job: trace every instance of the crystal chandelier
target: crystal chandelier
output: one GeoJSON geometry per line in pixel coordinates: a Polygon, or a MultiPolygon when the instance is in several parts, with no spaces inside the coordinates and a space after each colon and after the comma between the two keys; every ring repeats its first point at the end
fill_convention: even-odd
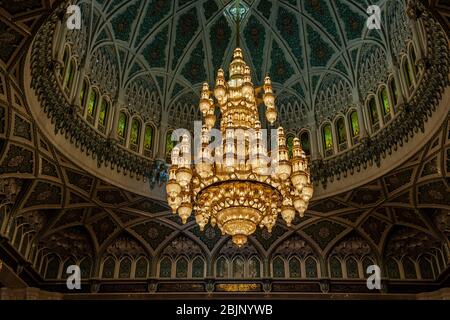
{"type": "Polygon", "coordinates": [[[243,246],[247,241],[247,237],[255,232],[258,226],[271,232],[279,213],[289,227],[297,212],[302,218],[313,193],[307,158],[297,137],[293,140],[292,156],[290,158],[283,127],[277,129],[277,146],[268,152],[263,136],[263,131],[259,120],[258,105],[263,102],[267,108],[265,114],[269,124],[274,124],[277,117],[275,106],[275,99],[270,78],[266,77],[262,88],[255,88],[251,81],[250,67],[244,62],[242,50],[238,47],[234,50],[233,59],[229,68],[229,80],[226,81],[224,71],[219,69],[213,92],[206,82],[203,86],[199,106],[205,121],[201,134],[201,146],[194,151],[196,157],[192,157],[190,139],[188,135],[183,135],[179,144],[172,150],[172,164],[169,170],[169,180],[166,187],[168,202],[174,213],[178,213],[184,224],[194,211],[196,221],[202,231],[207,224],[217,225],[224,235],[230,235],[237,246],[243,246]],[[216,107],[221,111],[220,130],[222,138],[218,146],[211,148],[211,130],[216,124],[216,107]],[[257,95],[263,90],[262,101],[257,95]]]}

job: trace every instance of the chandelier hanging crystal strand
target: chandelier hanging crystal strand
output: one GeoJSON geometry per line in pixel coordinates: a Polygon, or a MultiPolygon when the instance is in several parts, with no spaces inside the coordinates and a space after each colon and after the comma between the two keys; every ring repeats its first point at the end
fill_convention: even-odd
{"type": "MultiPolygon", "coordinates": [[[[190,137],[184,134],[180,142],[172,151],[172,163],[169,170],[169,180],[166,187],[168,202],[174,213],[178,213],[184,224],[194,211],[196,221],[202,231],[208,223],[213,227],[217,225],[223,235],[230,235],[237,246],[245,245],[248,237],[255,232],[258,226],[271,232],[279,213],[289,227],[297,212],[302,218],[313,194],[308,161],[298,138],[293,139],[292,156],[290,158],[283,127],[279,127],[277,131],[277,148],[269,152],[264,141],[258,109],[261,99],[256,98],[259,90],[252,84],[250,67],[244,61],[242,50],[238,46],[233,52],[233,59],[229,68],[229,81],[225,80],[225,73],[221,68],[218,72],[214,90],[211,91],[207,83],[203,84],[199,106],[205,121],[201,135],[201,145],[193,162],[190,137]],[[216,107],[221,111],[220,129],[222,136],[221,144],[215,148],[210,147],[211,140],[210,133],[216,122],[216,107]]],[[[264,81],[262,101],[266,107],[265,116],[272,126],[276,120],[275,98],[270,78],[266,77],[264,81]]]]}

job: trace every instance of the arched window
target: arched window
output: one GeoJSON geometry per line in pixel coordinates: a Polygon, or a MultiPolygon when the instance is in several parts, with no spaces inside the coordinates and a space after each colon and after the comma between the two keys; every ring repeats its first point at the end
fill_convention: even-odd
{"type": "Polygon", "coordinates": [[[292,158],[293,154],[293,147],[294,135],[290,134],[289,134],[286,139],[286,145],[288,149],[288,153],[290,158],[292,158]]]}
{"type": "Polygon", "coordinates": [[[379,123],[379,117],[376,102],[376,100],[374,96],[372,96],[369,101],[368,104],[368,109],[370,116],[371,123],[373,132],[376,132],[380,128],[379,123]]]}
{"type": "MultiPolygon", "coordinates": [[[[394,78],[391,78],[390,82],[389,83],[390,89],[392,94],[394,106],[396,106],[398,102],[398,95],[397,86],[394,78]]],[[[395,107],[394,110],[395,112],[395,107]]]]}
{"type": "Polygon", "coordinates": [[[224,278],[228,277],[228,264],[227,260],[223,257],[221,257],[217,260],[216,267],[216,277],[219,278],[224,278]]]}
{"type": "Polygon", "coordinates": [[[128,117],[125,112],[120,112],[119,117],[117,131],[117,135],[119,139],[120,144],[125,145],[126,136],[127,132],[128,121],[128,117]]]}
{"type": "Polygon", "coordinates": [[[367,257],[366,256],[363,260],[362,264],[363,268],[363,274],[365,275],[369,274],[367,272],[368,267],[372,265],[376,265],[375,264],[372,260],[371,258],[367,257]]]}
{"type": "Polygon", "coordinates": [[[386,87],[384,85],[380,92],[380,96],[379,96],[382,106],[382,110],[384,114],[385,119],[388,120],[390,119],[390,104],[389,100],[388,91],[386,87]]]}
{"type": "Polygon", "coordinates": [[[280,257],[276,257],[273,261],[273,266],[272,264],[273,272],[273,277],[276,278],[285,278],[285,269],[284,262],[280,257]]]}
{"type": "Polygon", "coordinates": [[[136,265],[135,274],[135,278],[145,278],[147,277],[148,267],[148,262],[146,258],[145,257],[141,257],[137,260],[136,265]]]}
{"type": "Polygon", "coordinates": [[[353,258],[351,257],[346,260],[347,276],[347,278],[359,278],[359,274],[357,261],[353,258]]]}
{"type": "Polygon", "coordinates": [[[357,139],[359,136],[360,130],[359,126],[358,115],[356,110],[355,110],[350,113],[349,122],[350,120],[350,122],[352,138],[353,138],[353,144],[355,144],[357,143],[357,139]]]}
{"type": "Polygon", "coordinates": [[[408,258],[404,258],[403,261],[403,265],[405,277],[407,279],[417,279],[417,274],[414,262],[410,259],[408,258]]]}
{"type": "Polygon", "coordinates": [[[132,121],[131,131],[130,138],[130,147],[132,151],[138,152],[139,148],[140,139],[141,127],[141,122],[136,118],[135,117],[132,121]]]}
{"type": "Polygon", "coordinates": [[[242,257],[236,257],[233,261],[232,269],[233,277],[234,278],[243,278],[244,276],[244,261],[242,257]]]}
{"type": "Polygon", "coordinates": [[[89,258],[84,258],[81,262],[80,264],[81,278],[84,279],[90,278],[91,274],[92,264],[92,260],[89,258]]]}
{"type": "Polygon", "coordinates": [[[423,279],[434,279],[433,268],[431,262],[424,256],[422,256],[419,261],[419,267],[422,280],[423,279]]]}
{"type": "Polygon", "coordinates": [[[66,73],[68,65],[69,59],[69,50],[67,46],[64,51],[63,58],[63,68],[61,68],[61,76],[65,78],[66,73]]]}
{"type": "Polygon", "coordinates": [[[407,58],[404,58],[402,64],[403,71],[407,87],[410,92],[412,91],[413,87],[413,76],[412,71],[407,58]]]}
{"type": "Polygon", "coordinates": [[[331,124],[327,124],[322,128],[323,140],[324,146],[325,156],[329,156],[333,155],[333,144],[332,129],[331,124]]]}
{"type": "Polygon", "coordinates": [[[389,258],[386,263],[387,271],[389,278],[394,279],[400,279],[400,273],[398,263],[393,258],[389,258]]]}
{"type": "Polygon", "coordinates": [[[60,260],[59,259],[57,256],[51,256],[47,261],[47,266],[45,274],[45,278],[48,279],[57,279],[59,271],[60,260]]]}
{"type": "Polygon", "coordinates": [[[347,149],[347,136],[345,122],[344,117],[343,119],[342,117],[337,120],[336,125],[337,136],[338,136],[339,151],[343,151],[347,149]]]}
{"type": "Polygon", "coordinates": [[[96,114],[98,103],[99,97],[97,89],[93,88],[90,93],[89,101],[88,105],[87,114],[87,120],[92,124],[94,124],[94,121],[96,114]]]}
{"type": "Polygon", "coordinates": [[[86,95],[88,91],[89,93],[89,83],[87,79],[84,79],[83,82],[82,88],[80,92],[80,99],[81,107],[82,107],[84,111],[84,109],[86,102],[86,95]]]}
{"type": "Polygon", "coordinates": [[[103,97],[102,101],[99,114],[98,125],[99,132],[106,133],[107,120],[109,112],[109,101],[104,98],[103,97]]]}
{"type": "Polygon", "coordinates": [[[119,278],[130,278],[131,276],[131,259],[127,257],[126,257],[122,259],[119,266],[119,278]]]}
{"type": "Polygon", "coordinates": [[[416,61],[417,63],[417,58],[415,49],[413,44],[411,44],[409,52],[410,60],[411,66],[412,64],[412,68],[414,71],[416,75],[418,71],[416,61]]]}
{"type": "Polygon", "coordinates": [[[303,150],[305,153],[305,154],[309,156],[311,153],[311,148],[309,132],[305,131],[300,135],[300,137],[301,145],[303,150]]]}
{"type": "Polygon", "coordinates": [[[70,90],[74,78],[75,68],[75,63],[74,59],[71,59],[68,64],[67,67],[64,80],[64,88],[68,90],[70,90]]]}
{"type": "Polygon", "coordinates": [[[66,278],[70,275],[66,272],[68,268],[68,267],[72,265],[76,265],[75,260],[72,258],[70,258],[66,260],[63,266],[62,277],[64,279],[68,279],[66,278]]]}
{"type": "Polygon", "coordinates": [[[179,259],[178,260],[176,264],[176,277],[179,278],[187,278],[188,272],[188,264],[187,260],[183,257],[179,259]]]}
{"type": "Polygon", "coordinates": [[[110,256],[104,261],[102,273],[102,278],[114,278],[115,268],[115,260],[114,258],[110,256]]]}
{"type": "Polygon", "coordinates": [[[340,261],[337,257],[333,256],[330,260],[330,269],[331,277],[334,278],[341,278],[343,277],[342,272],[342,266],[340,261]]]}
{"type": "Polygon", "coordinates": [[[318,278],[317,265],[317,263],[315,259],[311,257],[308,257],[305,262],[305,266],[306,276],[308,278],[318,278]]]}
{"type": "Polygon", "coordinates": [[[166,145],[165,149],[166,153],[166,162],[169,163],[171,162],[171,154],[173,149],[175,145],[175,141],[172,141],[172,132],[174,131],[168,131],[166,135],[166,145]]]}
{"type": "Polygon", "coordinates": [[[170,278],[171,276],[172,264],[171,260],[167,257],[165,257],[161,260],[160,264],[159,277],[162,278],[170,278]]]}
{"type": "Polygon", "coordinates": [[[258,278],[261,276],[260,267],[260,262],[258,258],[256,257],[252,257],[249,261],[248,268],[249,266],[249,277],[252,278],[258,278]]]}
{"type": "Polygon", "coordinates": [[[294,257],[289,260],[289,274],[290,278],[300,278],[301,276],[301,266],[300,261],[298,258],[294,257]]]}
{"type": "Polygon", "coordinates": [[[152,156],[153,138],[154,134],[154,130],[152,125],[148,124],[145,128],[144,139],[144,154],[146,157],[150,157],[152,156]]]}
{"type": "Polygon", "coordinates": [[[197,257],[193,260],[192,265],[192,277],[195,278],[203,278],[204,276],[204,271],[205,265],[203,260],[201,257],[197,257]]]}

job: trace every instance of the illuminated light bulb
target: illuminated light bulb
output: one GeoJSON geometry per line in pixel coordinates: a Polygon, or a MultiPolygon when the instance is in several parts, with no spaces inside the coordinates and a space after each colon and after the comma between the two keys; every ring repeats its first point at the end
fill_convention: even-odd
{"type": "Polygon", "coordinates": [[[277,118],[277,111],[272,107],[273,108],[268,108],[266,111],[266,117],[270,124],[274,124],[277,118]]]}
{"type": "Polygon", "coordinates": [[[177,183],[175,179],[172,179],[168,181],[166,185],[166,191],[169,197],[174,197],[178,196],[181,192],[181,186],[177,183]]]}
{"type": "Polygon", "coordinates": [[[216,117],[213,110],[209,110],[209,111],[205,117],[205,125],[206,125],[208,129],[210,129],[214,127],[216,121],[216,117]]]}
{"type": "Polygon", "coordinates": [[[192,177],[192,173],[191,169],[183,167],[181,167],[177,169],[176,174],[176,180],[180,185],[182,187],[186,187],[190,182],[192,177]]]}
{"type": "Polygon", "coordinates": [[[301,192],[303,188],[308,182],[308,176],[306,172],[302,171],[297,171],[299,172],[295,172],[291,175],[291,179],[292,183],[297,190],[297,191],[301,192]]]}
{"type": "Polygon", "coordinates": [[[275,173],[276,171],[276,176],[282,180],[283,181],[287,180],[290,177],[291,173],[291,165],[289,161],[283,160],[276,165],[275,173]]]}
{"type": "Polygon", "coordinates": [[[176,214],[177,210],[179,207],[182,201],[182,198],[179,196],[175,196],[177,197],[169,197],[168,199],[168,203],[171,208],[173,213],[176,214]]]}
{"type": "Polygon", "coordinates": [[[283,206],[281,210],[281,214],[283,219],[286,223],[289,228],[292,224],[293,219],[294,220],[296,212],[294,208],[290,206],[283,206]]]}
{"type": "Polygon", "coordinates": [[[178,214],[182,220],[182,224],[186,224],[187,220],[190,216],[192,212],[192,205],[190,204],[191,203],[183,202],[178,209],[178,214]]]}
{"type": "Polygon", "coordinates": [[[312,185],[308,183],[308,184],[305,185],[302,190],[302,198],[307,202],[312,198],[313,194],[313,189],[312,185]]]}
{"type": "Polygon", "coordinates": [[[299,213],[302,218],[304,213],[305,212],[307,207],[307,203],[300,197],[295,197],[293,203],[294,207],[299,213]]]}

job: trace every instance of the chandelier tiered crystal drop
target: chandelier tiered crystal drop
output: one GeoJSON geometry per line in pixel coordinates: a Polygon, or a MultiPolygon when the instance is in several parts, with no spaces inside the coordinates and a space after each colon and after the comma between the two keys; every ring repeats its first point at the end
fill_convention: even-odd
{"type": "Polygon", "coordinates": [[[205,119],[201,135],[201,144],[192,157],[190,136],[184,134],[179,144],[172,151],[172,164],[169,170],[169,180],[166,187],[168,202],[174,213],[178,213],[184,224],[194,211],[196,221],[202,231],[209,222],[213,226],[217,225],[223,234],[230,235],[236,245],[241,246],[245,244],[249,235],[253,234],[258,226],[271,232],[279,213],[289,227],[297,213],[302,217],[313,194],[308,162],[298,138],[293,141],[292,155],[290,158],[283,127],[277,129],[277,147],[269,152],[263,137],[263,131],[259,119],[258,106],[262,101],[266,107],[265,115],[270,124],[274,124],[277,117],[275,106],[275,99],[270,78],[266,77],[264,82],[262,100],[257,98],[260,88],[255,88],[251,81],[250,67],[245,63],[241,49],[236,47],[229,69],[229,80],[226,81],[224,71],[219,69],[214,90],[211,92],[207,82],[203,85],[199,107],[205,119]],[[220,130],[223,139],[216,147],[211,148],[211,130],[216,122],[216,107],[221,111],[220,130]]]}

